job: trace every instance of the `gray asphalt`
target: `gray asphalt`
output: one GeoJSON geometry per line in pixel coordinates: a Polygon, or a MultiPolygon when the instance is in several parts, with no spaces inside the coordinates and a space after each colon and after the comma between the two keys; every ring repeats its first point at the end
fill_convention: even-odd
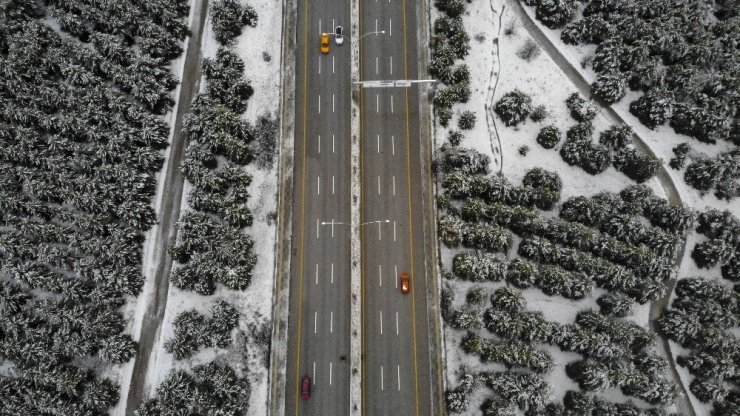
{"type": "MultiPolygon", "coordinates": [[[[294,244],[291,256],[290,301],[285,415],[345,415],[349,413],[350,275],[350,147],[351,97],[350,38],[340,47],[332,41],[330,54],[322,55],[319,50],[320,33],[340,24],[350,33],[350,2],[338,0],[300,1],[298,5],[296,64],[296,110],[293,227],[294,244]],[[305,374],[312,377],[312,398],[307,401],[300,400],[301,379],[305,374]]],[[[362,188],[361,227],[363,284],[363,415],[431,415],[431,387],[426,282],[430,277],[424,262],[421,159],[418,86],[407,89],[366,89],[361,92],[361,168],[362,188]],[[411,274],[412,293],[404,296],[399,289],[399,274],[411,274]]],[[[359,34],[383,30],[386,34],[366,36],[360,40],[361,63],[360,79],[417,79],[416,4],[402,0],[361,1],[359,34]]]]}
{"type": "Polygon", "coordinates": [[[290,301],[285,415],[345,415],[349,413],[350,295],[350,171],[351,77],[349,38],[339,47],[331,37],[331,53],[324,55],[319,52],[320,32],[333,32],[334,25],[342,25],[349,34],[350,24],[350,3],[338,0],[303,1],[298,2],[298,21],[296,49],[296,104],[293,224],[294,248],[291,254],[290,301]],[[301,397],[301,378],[308,374],[312,380],[312,398],[304,402],[301,397]]]}
{"type": "MultiPolygon", "coordinates": [[[[421,158],[420,140],[430,140],[419,135],[419,86],[408,88],[364,89],[361,94],[361,117],[362,149],[361,162],[362,188],[361,221],[368,224],[362,227],[363,295],[363,415],[431,415],[431,391],[429,333],[427,310],[427,279],[432,279],[424,261],[421,158]],[[399,276],[402,272],[411,275],[411,293],[406,295],[400,292],[399,276]],[[391,222],[368,223],[387,220],[391,222]]],[[[383,35],[369,35],[362,39],[360,47],[361,60],[360,80],[418,79],[416,2],[403,0],[361,1],[360,10],[360,33],[386,30],[383,35]]]]}

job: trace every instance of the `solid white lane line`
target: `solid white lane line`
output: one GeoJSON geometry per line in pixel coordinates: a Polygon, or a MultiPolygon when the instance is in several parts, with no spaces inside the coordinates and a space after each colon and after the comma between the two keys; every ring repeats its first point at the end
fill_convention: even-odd
{"type": "Polygon", "coordinates": [[[391,137],[392,139],[392,155],[395,155],[395,142],[393,134],[391,137]]]}
{"type": "Polygon", "coordinates": [[[332,134],[332,152],[335,153],[335,136],[336,135],[332,134]]]}
{"type": "Polygon", "coordinates": [[[335,95],[333,92],[332,97],[332,112],[335,112],[335,95]]]}
{"type": "Polygon", "coordinates": [[[318,285],[318,272],[319,266],[320,265],[316,264],[315,273],[315,284],[318,285]]]}
{"type": "Polygon", "coordinates": [[[317,311],[315,311],[314,316],[314,332],[316,335],[317,331],[317,311]]]}
{"type": "Polygon", "coordinates": [[[399,277],[397,267],[397,265],[394,265],[394,275],[395,287],[398,288],[398,281],[399,277]]]}
{"type": "Polygon", "coordinates": [[[322,136],[318,135],[318,152],[320,155],[321,151],[321,137],[322,136]]]}
{"type": "Polygon", "coordinates": [[[318,95],[318,112],[320,115],[321,111],[321,95],[318,95]]]}
{"type": "Polygon", "coordinates": [[[334,263],[331,263],[331,284],[335,283],[334,282],[334,263]]]}
{"type": "Polygon", "coordinates": [[[379,287],[382,287],[382,265],[378,265],[379,277],[379,287]]]}
{"type": "Polygon", "coordinates": [[[333,311],[331,311],[330,314],[330,333],[333,333],[333,311]]]}
{"type": "Polygon", "coordinates": [[[376,69],[375,67],[376,71],[376,76],[379,72],[379,57],[376,57],[375,63],[376,69]]]}
{"type": "Polygon", "coordinates": [[[384,382],[383,378],[384,378],[383,370],[383,366],[380,367],[381,383],[381,391],[384,390],[384,382]]]}
{"type": "Polygon", "coordinates": [[[335,194],[335,177],[336,176],[332,175],[332,194],[335,194]]]}
{"type": "MultiPolygon", "coordinates": [[[[395,174],[392,178],[392,183],[393,195],[396,195],[396,189],[395,174]]],[[[394,223],[395,225],[395,220],[394,223]]]]}
{"type": "Polygon", "coordinates": [[[379,196],[381,193],[381,183],[380,176],[377,176],[378,193],[379,196]]]}
{"type": "Polygon", "coordinates": [[[329,369],[329,385],[333,384],[332,383],[332,370],[333,362],[330,362],[329,369]]]}
{"type": "Polygon", "coordinates": [[[397,365],[397,382],[398,390],[399,392],[401,388],[400,377],[400,365],[397,365]]]}
{"type": "Polygon", "coordinates": [[[376,94],[376,112],[380,113],[379,112],[379,94],[376,94]]]}
{"type": "Polygon", "coordinates": [[[383,318],[382,309],[380,312],[380,333],[382,336],[383,332],[383,318]]]}
{"type": "Polygon", "coordinates": [[[396,319],[396,331],[397,337],[399,334],[399,316],[397,310],[395,315],[396,319]]]}
{"type": "Polygon", "coordinates": [[[332,73],[335,73],[335,58],[336,57],[332,56],[332,73]]]}
{"type": "Polygon", "coordinates": [[[380,136],[378,133],[377,138],[377,153],[380,153],[380,136]]]}
{"type": "Polygon", "coordinates": [[[313,371],[312,384],[315,385],[316,383],[316,375],[315,377],[316,371],[316,363],[314,360],[313,365],[313,371]]]}
{"type": "Polygon", "coordinates": [[[393,237],[395,243],[396,240],[396,222],[394,219],[393,224],[393,237]]]}
{"type": "Polygon", "coordinates": [[[394,57],[390,56],[390,63],[389,68],[390,66],[389,70],[391,75],[393,74],[393,58],[394,57]]]}
{"type": "Polygon", "coordinates": [[[391,113],[395,112],[394,111],[394,97],[395,96],[391,95],[391,113]]]}
{"type": "Polygon", "coordinates": [[[317,195],[320,195],[320,176],[317,176],[317,195]]]}
{"type": "Polygon", "coordinates": [[[319,220],[317,217],[316,224],[316,236],[318,240],[319,237],[319,220]]]}

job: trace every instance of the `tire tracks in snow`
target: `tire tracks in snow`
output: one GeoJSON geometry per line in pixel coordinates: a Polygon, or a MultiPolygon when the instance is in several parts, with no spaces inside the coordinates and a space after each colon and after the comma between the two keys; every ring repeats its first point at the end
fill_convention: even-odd
{"type": "Polygon", "coordinates": [[[191,33],[188,39],[184,62],[181,83],[168,158],[167,166],[161,181],[164,185],[160,199],[157,226],[154,237],[153,273],[154,287],[153,292],[147,302],[139,334],[138,345],[133,367],[128,393],[126,397],[125,415],[132,415],[146,396],[146,380],[150,370],[149,365],[154,345],[159,337],[168,299],[169,279],[173,261],[167,253],[168,247],[176,242],[177,231],[175,226],[180,214],[184,181],[184,176],[180,169],[181,161],[184,155],[187,140],[182,131],[183,119],[184,115],[190,112],[193,95],[197,91],[201,74],[200,63],[202,57],[201,50],[202,36],[208,8],[208,0],[193,0],[192,7],[191,33]]]}

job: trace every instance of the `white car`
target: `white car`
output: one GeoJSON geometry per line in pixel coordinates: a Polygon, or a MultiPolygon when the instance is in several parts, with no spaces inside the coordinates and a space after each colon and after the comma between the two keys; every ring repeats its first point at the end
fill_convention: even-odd
{"type": "Polygon", "coordinates": [[[338,25],[335,29],[335,34],[334,39],[335,37],[335,43],[338,45],[342,45],[344,40],[343,31],[343,27],[338,25]]]}

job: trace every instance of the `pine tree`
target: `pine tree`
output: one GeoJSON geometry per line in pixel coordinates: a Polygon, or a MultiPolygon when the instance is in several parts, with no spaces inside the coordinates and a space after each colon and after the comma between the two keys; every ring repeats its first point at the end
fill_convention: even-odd
{"type": "Polygon", "coordinates": [[[494,107],[494,110],[507,126],[515,126],[525,120],[532,110],[531,97],[516,89],[503,95],[501,99],[497,101],[494,107]]]}

